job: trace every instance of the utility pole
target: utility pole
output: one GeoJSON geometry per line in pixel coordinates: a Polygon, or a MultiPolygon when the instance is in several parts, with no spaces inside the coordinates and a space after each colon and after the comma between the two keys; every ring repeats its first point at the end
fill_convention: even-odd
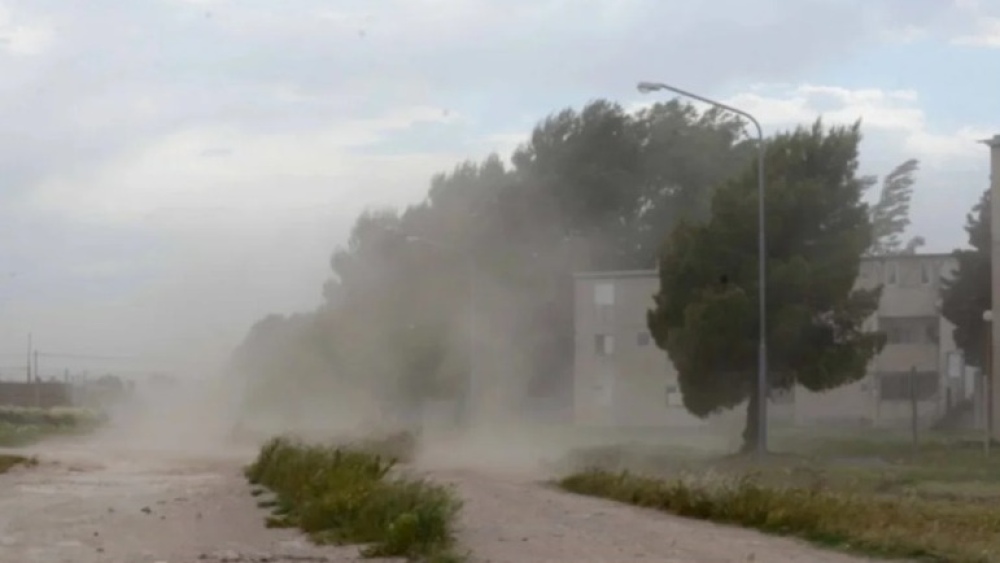
{"type": "Polygon", "coordinates": [[[26,381],[30,384],[32,377],[32,359],[33,351],[32,346],[33,346],[32,342],[33,336],[31,332],[28,335],[27,357],[26,366],[26,381]]]}
{"type": "Polygon", "coordinates": [[[909,388],[911,415],[911,432],[912,446],[915,451],[918,449],[918,421],[919,417],[917,397],[916,380],[916,367],[911,367],[909,381],[909,388]]]}
{"type": "Polygon", "coordinates": [[[34,364],[34,386],[35,404],[36,408],[41,408],[40,389],[40,379],[38,369],[38,352],[36,349],[33,354],[34,364]]]}
{"type": "Polygon", "coordinates": [[[985,429],[984,438],[984,452],[986,456],[990,455],[992,439],[993,415],[993,403],[992,399],[993,389],[993,383],[992,376],[993,368],[992,364],[993,360],[992,340],[993,318],[992,309],[983,312],[983,318],[985,325],[985,360],[983,364],[982,374],[983,380],[983,394],[985,398],[984,409],[984,425],[985,429]]]}

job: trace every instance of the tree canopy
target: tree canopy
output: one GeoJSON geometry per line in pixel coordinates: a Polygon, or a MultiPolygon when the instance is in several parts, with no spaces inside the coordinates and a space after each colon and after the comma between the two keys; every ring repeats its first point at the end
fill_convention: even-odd
{"type": "Polygon", "coordinates": [[[942,296],[942,315],[954,325],[953,336],[956,346],[963,351],[966,365],[982,368],[984,364],[987,330],[982,313],[992,308],[991,282],[991,192],[988,188],[967,216],[966,228],[970,248],[953,251],[957,261],[957,268],[952,275],[943,279],[942,296]]]}
{"type": "MultiPolygon", "coordinates": [[[[872,244],[867,253],[871,256],[882,256],[898,254],[912,254],[925,243],[924,238],[917,236],[903,244],[902,236],[910,224],[909,213],[916,173],[919,168],[919,160],[909,159],[898,166],[883,178],[882,187],[878,201],[872,206],[870,214],[872,226],[872,244]]],[[[873,178],[869,182],[874,183],[873,178]]]]}
{"type": "MultiPolygon", "coordinates": [[[[742,139],[739,119],[719,111],[700,112],[675,100],[633,113],[612,102],[597,100],[578,110],[564,109],[541,121],[506,164],[494,154],[479,162],[466,162],[432,178],[425,200],[401,210],[372,210],[359,217],[347,243],[333,253],[331,278],[323,288],[323,303],[317,310],[292,317],[274,317],[250,333],[239,354],[239,368],[252,379],[284,387],[286,394],[317,392],[310,382],[334,379],[367,389],[390,410],[432,396],[462,393],[469,360],[467,296],[470,270],[476,279],[477,351],[494,354],[506,369],[493,369],[487,377],[523,378],[524,393],[571,395],[573,328],[572,273],[580,270],[646,268],[654,266],[662,240],[682,220],[697,224],[708,219],[713,190],[748,164],[754,147],[742,139]]],[[[269,401],[271,385],[259,384],[260,401],[269,401]]]]}
{"type": "MultiPolygon", "coordinates": [[[[881,290],[854,289],[862,255],[872,244],[873,236],[869,208],[861,199],[868,183],[856,176],[860,126],[825,128],[818,120],[813,126],[778,135],[767,141],[765,161],[767,209],[767,292],[769,384],[772,389],[787,389],[798,383],[814,391],[830,389],[864,377],[866,365],[884,343],[882,335],[863,330],[864,321],[876,311],[881,290]]],[[[756,387],[759,329],[757,222],[758,183],[755,165],[717,190],[711,198],[711,217],[702,224],[682,223],[667,240],[659,256],[660,289],[648,314],[648,326],[658,346],[667,351],[677,369],[685,407],[693,414],[703,416],[734,407],[749,399],[745,448],[755,443],[758,430],[754,414],[759,398],[756,387]]]]}

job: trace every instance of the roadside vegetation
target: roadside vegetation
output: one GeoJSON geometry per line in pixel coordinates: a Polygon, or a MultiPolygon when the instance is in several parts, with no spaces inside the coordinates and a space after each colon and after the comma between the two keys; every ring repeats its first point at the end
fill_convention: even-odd
{"type": "Polygon", "coordinates": [[[0,454],[0,474],[6,473],[15,467],[21,465],[30,467],[37,464],[37,458],[10,454],[0,454]]]}
{"type": "Polygon", "coordinates": [[[647,448],[641,452],[624,448],[602,448],[579,453],[574,463],[586,465],[558,482],[563,489],[690,517],[757,529],[769,533],[798,537],[826,547],[881,557],[955,563],[992,563],[1000,560],[1000,455],[986,457],[980,444],[959,439],[938,437],[926,439],[917,446],[899,440],[843,438],[814,439],[770,456],[762,463],[745,456],[709,457],[647,448]]]}
{"type": "MultiPolygon", "coordinates": [[[[379,440],[371,440],[347,446],[310,445],[288,438],[274,438],[262,447],[257,458],[245,471],[250,484],[268,488],[274,497],[261,499],[260,506],[274,509],[267,525],[274,527],[297,527],[318,543],[363,544],[362,555],[366,557],[404,557],[409,560],[436,563],[460,562],[465,557],[456,550],[453,527],[461,503],[448,488],[398,473],[394,453],[406,452],[412,439],[404,439],[402,434],[379,440]]],[[[255,489],[255,497],[263,494],[262,489],[255,489]]]]}
{"type": "Polygon", "coordinates": [[[85,433],[92,431],[105,421],[103,415],[95,411],[85,409],[67,408],[43,409],[36,408],[0,407],[0,447],[17,447],[29,445],[47,437],[59,435],[71,435],[85,433]]]}

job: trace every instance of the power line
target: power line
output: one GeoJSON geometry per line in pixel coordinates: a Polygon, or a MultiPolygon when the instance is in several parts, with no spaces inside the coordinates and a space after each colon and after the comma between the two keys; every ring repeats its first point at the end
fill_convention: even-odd
{"type": "Polygon", "coordinates": [[[38,357],[56,359],[94,360],[126,361],[127,360],[139,360],[142,358],[136,357],[85,354],[63,353],[49,353],[37,352],[38,357]]]}

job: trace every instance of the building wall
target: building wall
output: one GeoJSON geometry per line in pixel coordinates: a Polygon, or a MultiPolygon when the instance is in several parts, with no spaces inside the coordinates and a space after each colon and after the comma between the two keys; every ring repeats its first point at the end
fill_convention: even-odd
{"type": "MultiPolygon", "coordinates": [[[[938,300],[941,278],[955,268],[953,256],[928,254],[864,260],[858,280],[858,287],[884,286],[879,311],[867,324],[870,329],[880,328],[880,323],[893,328],[894,339],[872,363],[868,375],[860,381],[821,394],[801,388],[794,389],[788,397],[772,398],[770,413],[772,419],[788,419],[800,424],[844,423],[894,425],[910,423],[912,406],[908,389],[918,392],[917,410],[922,423],[929,424],[944,412],[947,381],[945,377],[949,352],[954,351],[950,324],[940,316],[938,300]],[[931,378],[922,385],[932,385],[939,391],[928,394],[926,388],[910,387],[908,382],[931,378]],[[914,380],[911,371],[921,374],[914,380]]],[[[581,273],[576,278],[575,415],[576,423],[627,426],[693,425],[706,423],[687,414],[681,402],[676,371],[665,353],[649,339],[645,312],[653,305],[652,296],[658,291],[659,281],[655,271],[581,273]],[[602,354],[600,348],[606,345],[605,336],[614,339],[610,354],[602,354]]]]}
{"type": "Polygon", "coordinates": [[[951,255],[916,254],[905,256],[866,259],[862,262],[857,286],[864,288],[883,287],[877,315],[869,319],[867,328],[871,330],[886,330],[890,336],[901,336],[892,328],[903,328],[903,338],[890,339],[883,350],[872,362],[865,378],[855,383],[822,393],[813,393],[803,389],[796,390],[796,421],[803,424],[852,421],[891,426],[910,423],[913,405],[906,389],[910,372],[918,372],[917,378],[934,378],[937,391],[928,397],[917,400],[918,417],[923,424],[929,424],[945,412],[948,393],[947,363],[949,352],[955,351],[952,335],[953,326],[939,314],[940,281],[954,271],[956,263],[951,255]],[[929,330],[936,334],[936,338],[927,338],[929,330]],[[920,325],[926,321],[927,331],[920,325]]]}
{"type": "Polygon", "coordinates": [[[652,306],[652,296],[658,288],[658,280],[653,272],[623,272],[604,275],[579,276],[575,285],[576,320],[575,351],[574,419],[578,424],[620,426],[699,425],[701,421],[687,413],[680,401],[676,371],[666,355],[653,342],[646,326],[646,311],[652,306]]]}

